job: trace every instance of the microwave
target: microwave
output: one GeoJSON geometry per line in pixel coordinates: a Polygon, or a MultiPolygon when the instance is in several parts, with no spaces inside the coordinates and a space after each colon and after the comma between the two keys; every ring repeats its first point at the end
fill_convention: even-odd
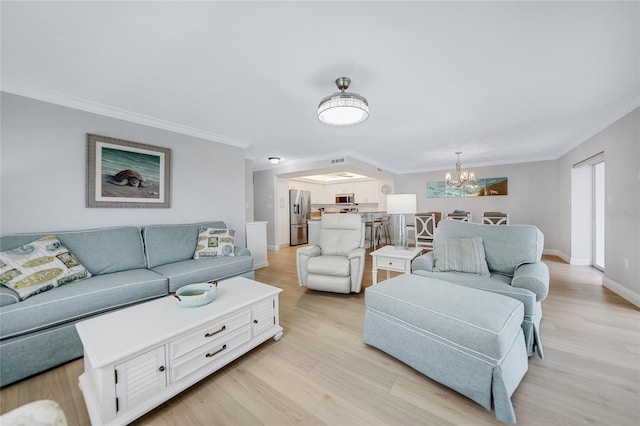
{"type": "Polygon", "coordinates": [[[336,194],[335,199],[335,203],[338,204],[354,204],[354,194],[352,193],[348,193],[344,194],[336,194]]]}

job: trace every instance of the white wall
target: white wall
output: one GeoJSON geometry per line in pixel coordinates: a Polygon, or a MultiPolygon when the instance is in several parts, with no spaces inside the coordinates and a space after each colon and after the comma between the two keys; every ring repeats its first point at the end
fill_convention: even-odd
{"type": "Polygon", "coordinates": [[[253,176],[254,188],[254,220],[259,221],[267,221],[267,242],[268,248],[272,250],[278,246],[276,236],[276,216],[275,203],[277,194],[276,187],[276,178],[273,170],[266,170],[262,171],[254,172],[253,176]]]}
{"type": "Polygon", "coordinates": [[[245,214],[247,222],[254,222],[254,198],[253,169],[253,162],[250,160],[245,160],[244,168],[245,176],[244,175],[245,183],[245,214]]]}
{"type": "MultiPolygon", "coordinates": [[[[544,161],[540,162],[524,163],[475,168],[468,167],[479,178],[508,177],[508,195],[504,196],[448,198],[426,198],[426,185],[428,181],[442,181],[446,172],[451,170],[398,175],[396,181],[395,193],[417,193],[418,212],[439,211],[445,213],[457,210],[472,211],[472,222],[480,223],[483,211],[501,211],[510,214],[510,224],[534,224],[545,234],[545,248],[558,248],[557,233],[557,169],[555,161],[544,161]]],[[[452,163],[453,170],[456,164],[452,163]]]]}
{"type": "Polygon", "coordinates": [[[571,176],[572,166],[604,150],[605,171],[605,275],[602,283],[640,307],[640,108],[633,111],[560,158],[557,162],[559,179],[558,197],[560,201],[558,215],[561,237],[558,247],[562,252],[572,255],[580,249],[571,245],[571,176]]]}
{"type": "Polygon", "coordinates": [[[188,223],[212,220],[224,220],[228,226],[237,228],[237,245],[245,246],[245,168],[244,151],[239,148],[64,107],[2,92],[1,97],[1,122],[0,198],[0,233],[4,235],[16,233],[83,229],[124,225],[143,225],[165,223],[188,223]],[[161,209],[85,208],[86,165],[86,133],[90,133],[170,148],[172,157],[171,180],[172,185],[171,208],[161,209]]]}

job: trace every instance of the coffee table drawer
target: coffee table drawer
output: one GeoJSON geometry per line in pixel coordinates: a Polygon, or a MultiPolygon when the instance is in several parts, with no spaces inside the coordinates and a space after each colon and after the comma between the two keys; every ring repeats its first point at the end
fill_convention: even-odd
{"type": "Polygon", "coordinates": [[[390,257],[378,256],[377,261],[377,266],[385,269],[390,270],[404,271],[406,264],[406,260],[402,259],[392,258],[390,257]]]}
{"type": "Polygon", "coordinates": [[[251,321],[251,313],[250,309],[246,309],[227,317],[216,320],[205,326],[179,339],[168,344],[169,355],[169,359],[173,360],[198,348],[209,343],[214,342],[245,325],[249,325],[251,321]]]}
{"type": "Polygon", "coordinates": [[[217,340],[182,357],[170,365],[170,379],[172,383],[177,381],[197,370],[233,351],[233,350],[252,339],[251,326],[247,324],[246,326],[221,338],[215,339],[217,340]]]}

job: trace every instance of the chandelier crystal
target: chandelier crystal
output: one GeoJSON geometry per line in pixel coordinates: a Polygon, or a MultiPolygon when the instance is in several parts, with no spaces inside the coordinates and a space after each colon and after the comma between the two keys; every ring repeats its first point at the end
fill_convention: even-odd
{"type": "Polygon", "coordinates": [[[355,125],[363,122],[369,117],[369,110],[366,98],[358,94],[347,92],[349,86],[351,81],[348,77],[339,77],[335,83],[340,91],[332,94],[322,99],[319,104],[318,109],[318,119],[323,123],[328,125],[341,127],[355,125]]]}
{"type": "Polygon", "coordinates": [[[446,173],[445,177],[446,185],[458,188],[462,187],[466,184],[473,183],[475,180],[475,176],[473,172],[463,171],[461,169],[460,154],[463,152],[456,152],[457,158],[456,166],[455,179],[453,178],[451,173],[446,173]]]}

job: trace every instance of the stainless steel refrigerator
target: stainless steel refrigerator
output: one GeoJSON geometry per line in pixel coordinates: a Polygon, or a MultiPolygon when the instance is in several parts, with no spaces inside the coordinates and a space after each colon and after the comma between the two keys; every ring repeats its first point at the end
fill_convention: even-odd
{"type": "Polygon", "coordinates": [[[311,206],[311,192],[302,190],[289,190],[290,210],[290,245],[292,246],[304,244],[308,244],[308,220],[310,216],[311,206]]]}

